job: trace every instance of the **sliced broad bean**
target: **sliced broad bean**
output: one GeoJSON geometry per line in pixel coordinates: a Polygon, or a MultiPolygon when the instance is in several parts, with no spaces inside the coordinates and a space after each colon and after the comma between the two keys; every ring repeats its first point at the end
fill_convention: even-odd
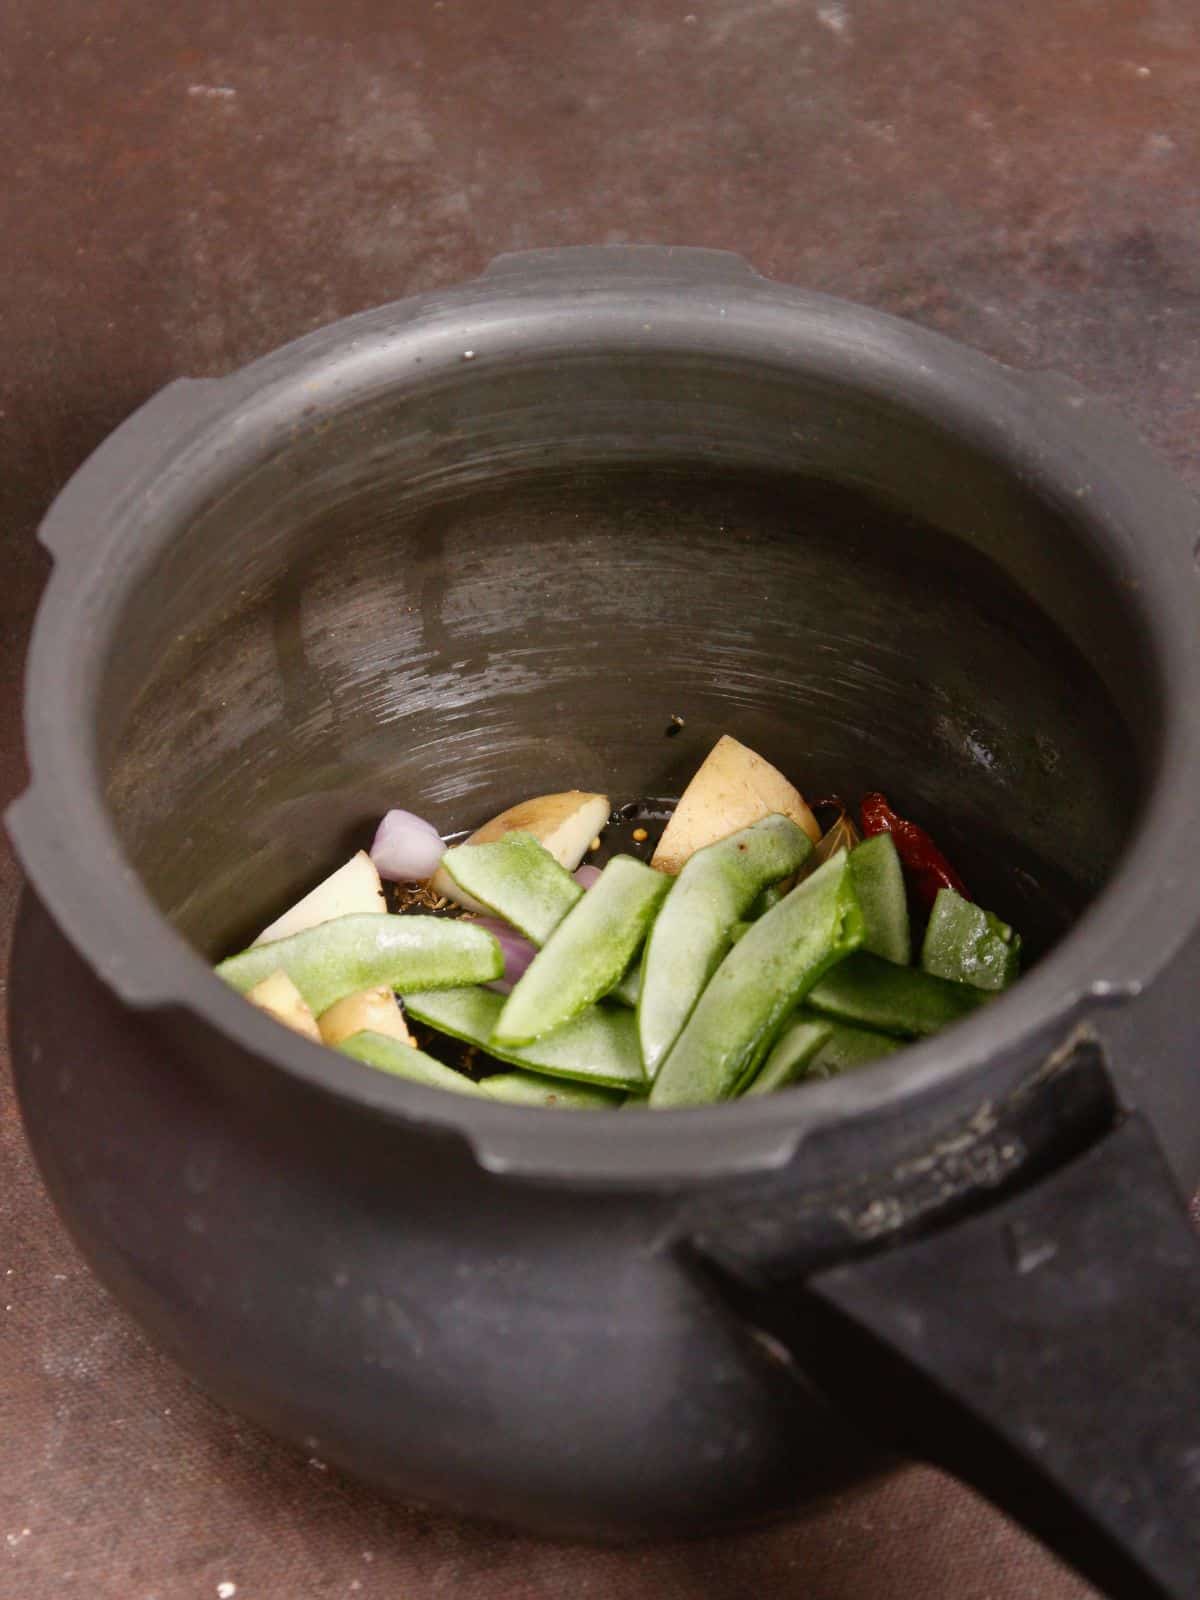
{"type": "Polygon", "coordinates": [[[440,866],[463,891],[507,921],[537,945],[544,944],[552,931],[584,895],[582,887],[535,838],[526,833],[512,832],[491,843],[458,845],[446,851],[440,866]]]}
{"type": "Polygon", "coordinates": [[[432,989],[493,981],[503,974],[503,958],[495,937],[468,922],[430,916],[364,913],[335,918],[292,936],[249,948],[217,965],[215,973],[243,994],[277,969],[285,971],[316,1016],[347,995],[376,987],[432,989]]]}
{"type": "Polygon", "coordinates": [[[785,1026],[745,1095],[771,1092],[796,1082],[836,1076],[903,1048],[903,1042],[893,1037],[840,1023],[801,1008],[785,1026]]]}
{"type": "Polygon", "coordinates": [[[481,1086],[469,1077],[445,1065],[418,1049],[392,1037],[365,1030],[344,1038],[335,1049],[374,1068],[409,1081],[465,1095],[481,1096],[481,1086]]]}
{"type": "Polygon", "coordinates": [[[993,991],[1004,989],[1019,976],[1021,940],[1011,927],[989,912],[966,900],[950,888],[942,888],[938,894],[928,923],[921,956],[922,969],[933,975],[993,991]]]}
{"type": "Polygon", "coordinates": [[[798,1016],[787,1024],[744,1094],[750,1096],[773,1092],[807,1075],[809,1063],[831,1035],[835,1024],[820,1018],[798,1016]]]}
{"type": "Polygon", "coordinates": [[[496,1058],[535,1072],[637,1093],[645,1090],[634,1016],[627,1010],[606,1005],[590,1007],[558,1031],[522,1047],[510,1047],[496,1042],[495,1029],[505,1003],[504,997],[486,989],[467,988],[429,993],[405,993],[404,1002],[409,1016],[443,1033],[473,1045],[496,1058]]]}
{"type": "MultiPolygon", "coordinates": [[[[745,913],[745,920],[750,921],[756,920],[779,903],[794,884],[786,880],[768,885],[759,893],[745,913]]],[[[809,860],[813,859],[810,853],[809,860]]]]}
{"type": "Polygon", "coordinates": [[[531,1072],[515,1071],[494,1074],[478,1081],[441,1063],[429,1055],[394,1038],[367,1030],[348,1037],[336,1048],[370,1066],[410,1081],[456,1093],[518,1105],[588,1109],[618,1109],[625,1097],[608,1089],[558,1081],[531,1072]]]}
{"type": "Polygon", "coordinates": [[[693,853],[685,862],[648,936],[638,1006],[639,1035],[647,1078],[652,1082],[701,994],[733,941],[733,929],[766,887],[797,872],[812,851],[813,845],[801,827],[783,815],[773,814],[693,853]]]}
{"type": "Polygon", "coordinates": [[[609,994],[608,998],[632,1009],[636,1008],[640,992],[643,968],[641,961],[634,961],[627,970],[620,981],[609,994]]]}
{"type": "Polygon", "coordinates": [[[844,1024],[834,1023],[829,1036],[812,1057],[805,1075],[810,1078],[831,1077],[864,1065],[903,1048],[903,1041],[881,1033],[844,1024]]]}
{"type": "Polygon", "coordinates": [[[659,1072],[650,1097],[651,1106],[666,1107],[705,1104],[732,1096],[753,1073],[770,1047],[785,1017],[824,974],[862,944],[863,927],[846,856],[839,855],[822,866],[761,918],[729,952],[701,996],[659,1072]]]}
{"type": "Polygon", "coordinates": [[[518,1047],[553,1033],[611,991],[621,979],[641,945],[672,880],[630,856],[617,856],[608,862],[594,886],[564,918],[508,996],[493,1033],[493,1046],[518,1047]]]}
{"type": "Polygon", "coordinates": [[[911,940],[906,888],[901,863],[892,835],[883,831],[853,848],[849,857],[856,891],[864,920],[864,950],[897,964],[907,965],[911,958],[911,940]]]}
{"type": "Polygon", "coordinates": [[[551,1108],[587,1109],[619,1109],[627,1100],[622,1093],[581,1083],[552,1078],[537,1073],[520,1070],[495,1074],[480,1080],[478,1086],[488,1098],[515,1105],[551,1108]]]}
{"type": "Polygon", "coordinates": [[[901,967],[863,950],[830,972],[811,991],[806,1002],[810,1009],[843,1022],[902,1037],[914,1038],[930,1035],[972,1013],[989,998],[985,992],[965,984],[945,980],[918,969],[901,967]]]}

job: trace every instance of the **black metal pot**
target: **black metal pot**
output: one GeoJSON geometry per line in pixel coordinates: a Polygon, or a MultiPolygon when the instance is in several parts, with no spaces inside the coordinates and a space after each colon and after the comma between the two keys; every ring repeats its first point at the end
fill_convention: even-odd
{"type": "Polygon", "coordinates": [[[700,251],[568,251],[501,260],[478,283],[350,318],[220,381],[175,383],[123,426],[69,484],[42,528],[56,563],[32,644],[26,709],[32,786],[7,819],[29,879],[11,976],[13,1052],[27,1130],[54,1198],[99,1276],[212,1391],[281,1434],[397,1492],[561,1533],[667,1533],[754,1516],[875,1466],[896,1446],[942,1460],[1019,1515],[1113,1594],[1193,1596],[1200,1581],[1200,1267],[1176,1185],[1200,1178],[1195,797],[1200,790],[1200,667],[1194,501],[1126,432],[1069,383],[1017,374],[916,327],[760,279],[735,258],[700,251]],[[545,1114],[447,1096],[392,1080],[293,1037],[227,991],[206,966],[345,851],[393,803],[463,827],[533,789],[670,794],[726,729],[816,788],[878,786],[937,824],[985,899],[1032,934],[1041,961],[986,1013],[872,1070],[760,1101],[672,1114],[545,1114]]]}

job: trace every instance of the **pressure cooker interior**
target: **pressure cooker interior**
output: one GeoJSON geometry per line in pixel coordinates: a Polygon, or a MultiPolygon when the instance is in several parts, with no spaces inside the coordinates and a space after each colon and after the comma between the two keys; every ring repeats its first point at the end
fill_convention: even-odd
{"type": "Polygon", "coordinates": [[[210,468],[207,500],[149,535],[111,644],[98,704],[99,759],[122,844],[162,911],[211,958],[226,953],[361,842],[385,808],[404,805],[449,831],[470,826],[528,793],[580,786],[627,799],[677,793],[720,733],[731,732],[782,768],[809,797],[881,787],[937,832],[987,904],[1022,929],[1030,956],[1045,952],[1102,886],[1130,834],[1157,753],[1155,678],[1134,611],[1073,509],[946,416],[932,418],[897,398],[701,361],[563,360],[451,375],[417,390],[378,379],[322,408],[298,400],[290,427],[222,476],[210,468]]]}

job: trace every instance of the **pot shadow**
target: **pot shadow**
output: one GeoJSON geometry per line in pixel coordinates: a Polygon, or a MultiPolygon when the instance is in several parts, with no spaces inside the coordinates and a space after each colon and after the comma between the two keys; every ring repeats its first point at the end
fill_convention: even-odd
{"type": "Polygon", "coordinates": [[[212,1574],[227,1568],[240,1589],[261,1600],[306,1593],[378,1593],[419,1600],[442,1596],[495,1595],[510,1600],[562,1600],[568,1596],[618,1597],[622,1600],[745,1600],[752,1596],[803,1596],[807,1600],[931,1600],[952,1595],[958,1600],[1086,1600],[1093,1592],[972,1492],[932,1469],[916,1466],[808,1505],[786,1520],[713,1536],[620,1544],[548,1540],[410,1503],[397,1503],[315,1458],[305,1459],[207,1399],[161,1358],[153,1357],[188,1396],[176,1404],[177,1438],[186,1428],[189,1496],[197,1497],[184,1525],[210,1530],[203,1547],[192,1552],[212,1574]]]}
{"type": "MultiPolygon", "coordinates": [[[[634,1600],[744,1600],[751,1595],[793,1595],[810,1600],[904,1600],[954,1595],[955,1600],[1052,1600],[1085,1600],[1092,1591],[1011,1523],[963,1486],[927,1467],[907,1467],[887,1478],[812,1504],[785,1521],[705,1538],[600,1546],[574,1541],[549,1541],[423,1507],[396,1504],[317,1461],[301,1462],[289,1450],[208,1407],[208,1441],[258,1545],[277,1551],[298,1541],[313,1571],[341,1575],[344,1585],[370,1567],[372,1587],[413,1600],[440,1595],[497,1594],[509,1600],[560,1600],[570,1594],[634,1600]]],[[[286,1594],[273,1564],[250,1586],[253,1594],[286,1594]]]]}

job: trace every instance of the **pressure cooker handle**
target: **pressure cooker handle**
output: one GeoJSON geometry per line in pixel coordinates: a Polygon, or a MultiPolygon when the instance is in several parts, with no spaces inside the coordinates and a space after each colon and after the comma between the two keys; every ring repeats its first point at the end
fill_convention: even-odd
{"type": "Polygon", "coordinates": [[[153,456],[167,442],[174,444],[228,404],[235,380],[179,378],[155,393],[122,423],[101,444],[61,490],[38,529],[38,540],[57,560],[69,557],[96,526],[101,514],[141,489],[136,476],[138,464],[153,456]]]}
{"type": "Polygon", "coordinates": [[[804,1373],[866,1431],[947,1468],[1019,1520],[1106,1594],[1125,1600],[1194,1600],[1200,1592],[1200,1243],[1148,1124],[1133,1114],[1055,1174],[991,1208],[907,1244],[788,1283],[774,1279],[768,1295],[769,1327],[787,1342],[804,1373]]]}

